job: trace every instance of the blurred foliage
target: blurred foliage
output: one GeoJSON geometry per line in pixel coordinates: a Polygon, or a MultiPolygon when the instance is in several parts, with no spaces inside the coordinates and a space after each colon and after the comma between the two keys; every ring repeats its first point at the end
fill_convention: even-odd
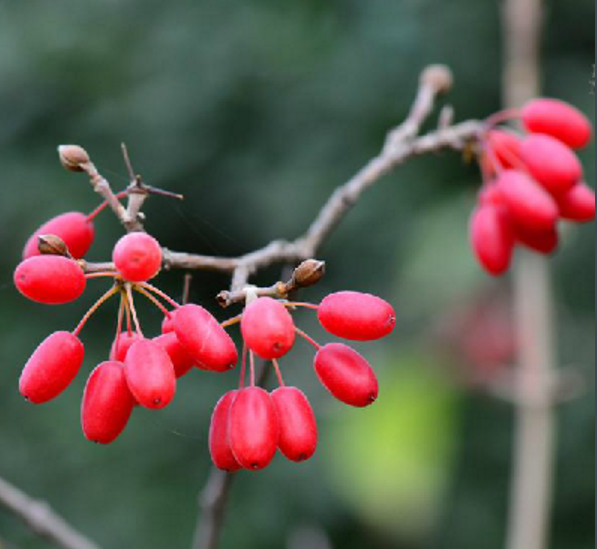
{"type": "MultiPolygon", "coordinates": [[[[457,81],[449,98],[459,119],[486,116],[500,107],[499,3],[474,0],[352,0],[320,2],[145,0],[89,2],[0,1],[0,173],[3,191],[0,203],[0,357],[0,474],[53,506],[106,548],[188,548],[196,517],[197,494],[209,471],[206,437],[211,410],[221,393],[235,384],[235,375],[189,374],[172,406],[161,413],[138,410],[122,438],[108,448],[91,445],[80,434],[78,410],[84,375],[58,400],[39,408],[25,403],[15,389],[20,369],[39,341],[50,331],[72,327],[105,284],[97,280],[81,302],[53,309],[25,302],[12,287],[11,275],[26,237],[46,219],[69,209],[89,211],[98,203],[83,177],[60,169],[55,147],[68,141],[84,145],[116,189],[128,183],[118,145],[127,142],[136,169],[150,184],[186,194],[184,204],[156,198],[149,200],[147,229],[171,249],[235,255],[255,248],[276,237],[293,237],[301,233],[328,195],[378,151],[387,129],[406,116],[421,68],[432,61],[448,63],[457,81]]],[[[449,359],[433,351],[433,322],[491,283],[476,266],[467,247],[467,217],[480,178],[475,167],[448,153],[409,162],[368,192],[321,252],[330,269],[324,283],[302,295],[313,302],[330,290],[349,288],[378,293],[397,305],[397,329],[392,339],[360,349],[376,364],[382,384],[380,401],[368,411],[346,410],[329,398],[313,376],[311,350],[300,344],[282,364],[288,382],[301,386],[312,400],[322,431],[321,447],[312,461],[298,466],[279,459],[263,473],[238,475],[221,547],[280,549],[296,529],[309,524],[328,532],[335,547],[383,549],[496,549],[503,546],[512,435],[512,412],[507,405],[448,383],[449,359]]],[[[592,392],[561,407],[552,549],[587,549],[593,546],[594,396],[592,392]]],[[[594,359],[594,226],[571,229],[553,262],[561,362],[577,364],[592,380],[594,359]]],[[[589,83],[594,62],[594,2],[547,0],[544,80],[546,93],[574,102],[594,120],[594,100],[589,83]]],[[[106,357],[115,324],[115,304],[102,310],[84,332],[88,369],[106,357]]],[[[0,508],[0,535],[28,549],[49,548],[0,508]]],[[[106,259],[121,230],[108,212],[96,221],[99,235],[89,258],[106,259]]],[[[191,298],[209,305],[228,281],[220,275],[200,273],[195,278],[191,298]]],[[[177,296],[181,292],[181,272],[161,275],[160,285],[177,296]]],[[[157,330],[159,319],[149,307],[140,307],[146,331],[157,330]]],[[[588,182],[594,182],[594,148],[582,152],[588,182]]],[[[323,338],[310,314],[300,313],[300,326],[323,338]]],[[[270,284],[279,272],[272,268],[255,279],[270,284]]]]}

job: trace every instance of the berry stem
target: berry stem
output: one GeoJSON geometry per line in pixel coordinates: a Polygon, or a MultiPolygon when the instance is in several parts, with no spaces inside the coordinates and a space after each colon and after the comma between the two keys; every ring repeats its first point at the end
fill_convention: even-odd
{"type": "Polygon", "coordinates": [[[318,350],[321,348],[321,344],[320,346],[316,341],[303,331],[295,326],[295,330],[297,334],[298,334],[302,337],[308,342],[312,345],[318,350]]]}
{"type": "MultiPolygon", "coordinates": [[[[103,211],[109,204],[108,201],[103,201],[98,207],[88,214],[87,219],[88,222],[93,221],[97,215],[103,211]]],[[[126,197],[128,195],[128,191],[126,190],[118,193],[114,196],[118,199],[126,197]]]]}
{"type": "Polygon", "coordinates": [[[135,290],[144,296],[156,306],[167,318],[171,318],[171,313],[165,308],[163,304],[158,301],[155,297],[137,284],[136,283],[133,287],[135,290]]]}
{"type": "Polygon", "coordinates": [[[146,282],[142,282],[137,285],[157,295],[176,308],[180,308],[180,304],[174,300],[164,292],[152,285],[146,282]]]}
{"type": "Polygon", "coordinates": [[[485,131],[487,131],[502,123],[512,119],[520,118],[520,111],[517,109],[505,109],[494,114],[488,117],[485,121],[485,131]]]}
{"type": "Polygon", "coordinates": [[[502,164],[496,154],[492,146],[491,147],[486,141],[484,144],[485,150],[494,169],[497,174],[501,174],[504,169],[502,164]]]}
{"type": "Polygon", "coordinates": [[[132,335],[131,317],[131,313],[127,295],[123,292],[121,290],[121,295],[123,299],[126,314],[127,332],[129,336],[132,335]]]}
{"type": "Polygon", "coordinates": [[[284,388],[285,384],[283,380],[279,366],[278,360],[276,359],[272,359],[272,363],[273,363],[276,375],[280,386],[284,388]]]}
{"type": "Polygon", "coordinates": [[[73,335],[77,337],[88,320],[97,309],[107,300],[113,295],[119,291],[118,287],[114,286],[101,296],[94,304],[85,314],[73,332],[73,335]]]}
{"type": "Polygon", "coordinates": [[[120,297],[120,302],[117,320],[117,325],[115,341],[115,356],[118,357],[119,348],[120,344],[120,337],[122,330],[123,319],[125,306],[125,298],[121,290],[120,297]]]}
{"type": "Polygon", "coordinates": [[[241,369],[239,381],[239,389],[242,389],[244,386],[246,370],[247,351],[247,347],[246,344],[243,344],[242,354],[241,369]]]}
{"type": "Polygon", "coordinates": [[[141,329],[136,310],[134,304],[132,291],[130,282],[125,285],[125,286],[130,309],[137,334],[141,337],[144,337],[141,329]]]}
{"type": "Polygon", "coordinates": [[[318,310],[319,306],[311,303],[305,302],[292,302],[288,301],[290,302],[282,302],[282,306],[283,305],[287,307],[300,307],[309,308],[314,310],[318,310]]]}
{"type": "Polygon", "coordinates": [[[98,278],[105,277],[117,278],[120,276],[116,273],[110,272],[105,271],[107,272],[100,272],[85,274],[85,278],[88,279],[98,278]]]}
{"type": "Polygon", "coordinates": [[[235,316],[228,319],[220,324],[222,328],[226,328],[235,324],[239,323],[242,317],[242,314],[240,314],[235,316]]]}
{"type": "Polygon", "coordinates": [[[251,350],[249,353],[250,365],[250,386],[253,387],[255,386],[255,363],[254,354],[251,350]]]}

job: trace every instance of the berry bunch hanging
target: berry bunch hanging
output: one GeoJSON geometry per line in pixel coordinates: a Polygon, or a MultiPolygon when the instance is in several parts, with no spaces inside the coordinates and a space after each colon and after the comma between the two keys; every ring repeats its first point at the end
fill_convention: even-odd
{"type": "Polygon", "coordinates": [[[582,167],[573,150],[586,146],[591,139],[592,129],[588,119],[574,107],[556,99],[539,98],[530,101],[518,111],[503,111],[488,119],[481,137],[479,158],[484,180],[478,199],[478,204],[472,214],[470,226],[471,243],[476,256],[483,268],[492,275],[500,275],[508,270],[514,248],[519,245],[542,254],[550,254],[556,250],[559,240],[557,224],[559,220],[586,222],[595,218],[595,193],[583,180],[582,167]],[[527,133],[522,136],[512,131],[495,127],[501,122],[513,118],[519,119],[527,133]]]}

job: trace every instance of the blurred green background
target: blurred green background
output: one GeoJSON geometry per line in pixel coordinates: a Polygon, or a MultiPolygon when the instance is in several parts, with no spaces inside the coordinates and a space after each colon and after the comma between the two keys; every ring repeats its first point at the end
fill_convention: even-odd
{"type": "MultiPolygon", "coordinates": [[[[427,63],[444,62],[452,67],[457,82],[449,98],[459,120],[484,117],[500,108],[500,35],[498,2],[473,0],[213,1],[0,1],[0,240],[4,250],[0,257],[0,474],[36,497],[44,499],[106,549],[189,548],[196,517],[197,495],[210,470],[206,441],[210,412],[221,394],[236,384],[236,373],[213,375],[197,371],[184,378],[173,405],[159,413],[137,410],[122,438],[106,448],[91,444],[81,435],[78,412],[85,374],[56,401],[37,407],[26,403],[16,390],[20,369],[39,342],[51,331],[71,328],[108,283],[95,280],[82,300],[56,309],[27,302],[12,287],[12,274],[27,236],[45,220],[66,210],[92,211],[98,201],[83,176],[65,172],[57,162],[57,144],[81,143],[116,190],[128,184],[119,146],[126,141],[136,169],[150,184],[186,194],[184,203],[153,197],[146,206],[147,229],[169,248],[231,256],[257,248],[275,238],[293,238],[304,230],[328,195],[380,149],[386,130],[404,118],[413,97],[419,72],[427,63]]],[[[451,152],[410,161],[368,192],[319,254],[329,265],[324,283],[300,296],[314,302],[333,289],[353,289],[377,293],[394,303],[399,317],[392,338],[358,347],[374,364],[380,379],[380,399],[369,410],[348,409],[330,398],[313,375],[311,349],[302,343],[281,363],[287,383],[299,385],[310,397],[320,425],[320,446],[313,460],[297,466],[278,457],[266,471],[237,478],[222,540],[222,548],[355,549],[499,549],[504,543],[513,423],[512,407],[487,395],[486,384],[500,375],[509,359],[508,281],[487,280],[468,250],[467,223],[479,181],[478,170],[451,152]]],[[[594,396],[592,389],[558,409],[559,434],[551,549],[587,549],[594,544],[594,396]]],[[[578,366],[592,388],[594,357],[594,225],[567,229],[563,245],[553,260],[560,364],[578,366]]],[[[590,83],[594,61],[594,2],[587,0],[547,1],[544,65],[544,93],[573,102],[594,120],[594,97],[590,83]]],[[[116,304],[111,302],[83,330],[87,371],[106,358],[115,326],[116,304]]],[[[50,548],[0,507],[0,537],[30,549],[50,548]]],[[[88,258],[104,261],[122,230],[108,211],[97,220],[98,237],[88,258]]],[[[202,273],[195,275],[191,298],[216,310],[213,296],[228,285],[226,277],[202,273]]],[[[161,274],[158,285],[180,296],[182,272],[161,274]]],[[[297,313],[298,324],[320,340],[327,340],[309,312],[297,313]]],[[[150,307],[139,306],[146,331],[158,330],[159,316],[150,307]]],[[[593,147],[581,153],[589,184],[594,185],[594,156],[593,147]]],[[[279,269],[271,269],[254,280],[268,284],[278,279],[279,269]]]]}

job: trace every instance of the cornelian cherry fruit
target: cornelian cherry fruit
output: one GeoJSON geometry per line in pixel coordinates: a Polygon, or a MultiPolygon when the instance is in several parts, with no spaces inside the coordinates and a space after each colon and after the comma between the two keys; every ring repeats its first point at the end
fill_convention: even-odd
{"type": "Polygon", "coordinates": [[[473,211],[470,224],[470,235],[472,247],[479,261],[486,271],[495,276],[502,274],[508,269],[511,260],[514,242],[511,226],[508,220],[506,209],[501,206],[489,204],[479,207],[473,211]]]}
{"type": "Polygon", "coordinates": [[[233,472],[242,468],[234,456],[230,447],[228,432],[229,430],[229,413],[230,407],[237,395],[238,391],[234,390],[226,393],[222,396],[216,405],[212,414],[209,433],[209,448],[211,457],[214,464],[218,468],[229,472],[233,472]]]}
{"type": "Polygon", "coordinates": [[[169,332],[153,338],[153,341],[157,343],[165,349],[171,360],[173,365],[176,378],[180,378],[188,373],[195,363],[194,359],[189,354],[186,350],[180,343],[175,333],[173,332],[169,332]]]}
{"type": "Polygon", "coordinates": [[[54,398],[64,391],[76,376],[82,364],[84,356],[84,347],[80,340],[70,332],[64,331],[57,331],[48,336],[37,348],[26,363],[19,380],[19,390],[26,399],[37,404],[43,403],[54,398]]]}
{"type": "Polygon", "coordinates": [[[583,182],[574,186],[564,194],[557,198],[560,216],[564,219],[580,222],[585,222],[593,220],[595,216],[595,194],[594,190],[586,185],[587,184],[583,182]]]}
{"type": "Polygon", "coordinates": [[[113,260],[117,269],[124,279],[133,282],[140,282],[148,280],[154,277],[160,269],[162,260],[161,248],[156,239],[146,233],[138,232],[132,232],[122,237],[116,244],[113,251],[113,260]]]}
{"type": "Polygon", "coordinates": [[[130,349],[131,345],[142,338],[137,332],[123,332],[116,337],[110,350],[109,357],[111,361],[115,361],[124,362],[129,349],[130,349]]]}

